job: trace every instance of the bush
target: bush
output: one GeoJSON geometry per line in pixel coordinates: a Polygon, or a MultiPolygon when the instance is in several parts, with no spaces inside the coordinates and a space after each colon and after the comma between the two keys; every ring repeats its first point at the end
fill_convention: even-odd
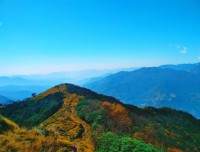
{"type": "Polygon", "coordinates": [[[97,148],[96,152],[142,152],[158,152],[158,150],[154,148],[151,144],[147,144],[139,140],[131,138],[132,137],[126,136],[120,136],[111,132],[104,132],[98,139],[97,148]]]}

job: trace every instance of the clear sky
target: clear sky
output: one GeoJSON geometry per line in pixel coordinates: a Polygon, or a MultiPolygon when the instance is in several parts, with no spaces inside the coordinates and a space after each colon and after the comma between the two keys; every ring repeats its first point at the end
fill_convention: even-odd
{"type": "Polygon", "coordinates": [[[70,70],[93,69],[102,69],[141,66],[151,66],[163,64],[180,63],[191,63],[200,62],[200,0],[0,0],[0,75],[17,74],[48,73],[48,72],[70,70]]]}

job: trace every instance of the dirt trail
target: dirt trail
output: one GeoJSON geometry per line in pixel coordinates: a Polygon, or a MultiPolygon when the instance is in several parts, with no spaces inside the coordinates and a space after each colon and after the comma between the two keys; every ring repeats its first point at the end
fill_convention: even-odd
{"type": "Polygon", "coordinates": [[[68,94],[65,90],[64,93],[65,97],[64,102],[62,108],[59,109],[55,114],[40,125],[40,128],[43,128],[56,135],[56,139],[60,141],[64,141],[70,145],[74,145],[78,148],[78,152],[93,152],[94,150],[94,145],[91,138],[91,130],[90,125],[86,123],[86,122],[79,118],[75,109],[78,102],[78,100],[82,97],[75,94],[68,94]]]}
{"type": "Polygon", "coordinates": [[[90,125],[86,123],[86,122],[79,118],[75,109],[79,99],[81,98],[79,97],[78,99],[76,95],[71,95],[68,100],[68,101],[65,102],[66,105],[67,103],[67,107],[70,107],[71,112],[70,116],[69,116],[71,120],[75,123],[79,124],[79,130],[81,129],[80,126],[82,126],[84,130],[81,137],[75,139],[74,141],[75,145],[79,146],[78,147],[81,151],[92,152],[94,151],[94,148],[93,143],[91,139],[91,130],[90,125]],[[70,101],[72,102],[69,102],[70,101]]]}

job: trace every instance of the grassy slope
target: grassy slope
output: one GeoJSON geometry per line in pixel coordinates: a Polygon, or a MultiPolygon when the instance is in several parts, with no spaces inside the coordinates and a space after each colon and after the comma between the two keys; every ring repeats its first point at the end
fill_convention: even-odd
{"type": "MultiPolygon", "coordinates": [[[[47,131],[51,133],[49,134],[56,134],[58,139],[62,140],[66,140],[68,141],[70,145],[76,145],[80,152],[81,151],[86,151],[90,152],[94,151],[94,147],[93,143],[91,139],[91,130],[89,125],[78,117],[75,108],[77,104],[79,99],[83,97],[73,94],[69,94],[66,92],[64,92],[65,96],[64,103],[62,107],[51,117],[39,126],[39,128],[49,130],[47,131]],[[79,135],[80,130],[84,130],[83,136],[79,135]]],[[[65,88],[66,91],[65,85],[61,86],[65,88]]]]}
{"type": "Polygon", "coordinates": [[[52,88],[45,92],[34,98],[29,99],[18,103],[14,103],[10,105],[9,105],[5,108],[0,108],[0,114],[1,114],[15,122],[21,126],[30,128],[38,125],[51,116],[62,106],[63,102],[63,93],[57,88],[52,88]]]}
{"type": "MultiPolygon", "coordinates": [[[[75,110],[75,107],[81,97],[77,95],[73,94],[68,94],[66,91],[66,85],[60,85],[59,87],[55,87],[26,102],[36,102],[48,97],[53,94],[62,93],[63,99],[61,108],[52,115],[41,124],[32,129],[29,130],[25,128],[21,128],[13,130],[5,131],[0,136],[1,140],[0,141],[0,151],[25,151],[29,152],[36,151],[48,151],[53,152],[58,151],[70,151],[72,146],[72,145],[76,145],[79,151],[81,152],[85,151],[90,152],[94,151],[94,146],[92,141],[90,137],[91,133],[90,130],[90,126],[78,117],[75,110]],[[80,129],[84,129],[84,134],[81,136],[78,134],[80,129]]],[[[28,127],[31,125],[24,124],[28,127]]],[[[31,118],[35,116],[30,116],[31,118]]],[[[21,114],[21,111],[18,113],[21,114]]],[[[11,117],[14,115],[10,115],[11,117]]]]}

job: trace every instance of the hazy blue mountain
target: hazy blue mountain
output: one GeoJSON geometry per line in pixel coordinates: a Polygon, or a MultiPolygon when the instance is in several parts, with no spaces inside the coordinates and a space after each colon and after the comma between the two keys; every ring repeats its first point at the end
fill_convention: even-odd
{"type": "Polygon", "coordinates": [[[193,69],[200,65],[200,63],[194,63],[192,64],[181,64],[173,65],[175,64],[162,65],[158,67],[164,69],[169,69],[180,70],[189,72],[193,71],[193,69]]]}
{"type": "Polygon", "coordinates": [[[155,68],[142,68],[136,71],[128,72],[120,72],[116,74],[111,75],[99,80],[85,85],[88,88],[99,93],[113,96],[117,98],[126,103],[131,104],[142,107],[147,106],[161,107],[165,106],[183,110],[189,112],[197,117],[200,117],[200,79],[199,75],[188,72],[169,69],[155,68]]]}
{"type": "Polygon", "coordinates": [[[0,94],[10,99],[15,100],[22,100],[26,98],[28,98],[32,96],[32,93],[36,93],[38,94],[49,88],[49,86],[38,86],[34,85],[28,86],[18,86],[10,85],[8,86],[1,86],[0,89],[0,94]]]}
{"type": "Polygon", "coordinates": [[[100,77],[104,77],[111,74],[116,73],[120,71],[132,71],[137,69],[139,68],[131,67],[133,68],[128,68],[110,69],[104,69],[106,70],[96,69],[83,70],[75,71],[70,71],[56,72],[47,74],[39,75],[41,74],[36,75],[22,76],[24,75],[18,76],[29,80],[30,80],[38,82],[38,81],[40,82],[41,81],[46,84],[50,84],[51,81],[51,86],[61,83],[72,83],[76,84],[81,85],[89,81],[94,78],[96,79],[96,78],[100,77]]]}
{"type": "MultiPolygon", "coordinates": [[[[48,74],[28,75],[23,75],[4,77],[0,77],[0,94],[1,94],[6,97],[13,100],[22,100],[26,98],[32,97],[32,93],[36,93],[38,94],[44,91],[49,88],[62,83],[73,83],[78,85],[82,85],[88,82],[93,82],[93,81],[104,77],[110,75],[108,74],[119,72],[117,71],[123,70],[121,69],[115,69],[111,70],[85,70],[79,71],[61,72],[57,72],[48,74]]],[[[128,69],[123,69],[124,70],[132,70],[135,68],[126,68],[128,69]]]]}
{"type": "Polygon", "coordinates": [[[24,90],[28,90],[32,92],[42,92],[48,88],[50,88],[48,86],[44,86],[34,85],[30,85],[24,86],[26,85],[22,86],[10,85],[8,86],[0,86],[0,91],[13,91],[24,90]]]}
{"type": "Polygon", "coordinates": [[[23,100],[32,96],[32,92],[23,90],[18,90],[20,91],[0,91],[0,95],[1,93],[2,95],[15,101],[18,101],[23,100]]]}
{"type": "Polygon", "coordinates": [[[53,86],[62,83],[67,82],[70,80],[67,78],[46,78],[48,77],[39,78],[32,76],[28,77],[30,76],[3,76],[5,77],[0,77],[0,94],[10,99],[15,100],[22,100],[26,98],[28,98],[32,96],[32,93],[36,93],[38,94],[53,86]]]}
{"type": "Polygon", "coordinates": [[[165,69],[169,69],[180,70],[190,72],[196,74],[200,74],[200,63],[195,63],[193,64],[182,64],[174,65],[172,64],[159,66],[159,68],[165,69]]]}
{"type": "Polygon", "coordinates": [[[194,67],[191,71],[192,73],[196,74],[200,74],[200,63],[194,67]]]}
{"type": "Polygon", "coordinates": [[[0,104],[4,105],[5,104],[9,104],[13,102],[13,101],[1,95],[0,96],[0,104]]]}
{"type": "MultiPolygon", "coordinates": [[[[102,77],[95,77],[95,78],[91,78],[91,79],[89,79],[86,81],[86,83],[83,84],[83,86],[87,86],[87,84],[90,84],[96,81],[98,81],[106,77],[106,76],[102,76],[102,77]]],[[[107,75],[108,76],[108,75],[107,75]]]]}
{"type": "Polygon", "coordinates": [[[20,77],[9,77],[3,76],[1,77],[0,78],[0,86],[13,85],[26,85],[35,84],[31,81],[26,79],[24,79],[20,77]]]}

